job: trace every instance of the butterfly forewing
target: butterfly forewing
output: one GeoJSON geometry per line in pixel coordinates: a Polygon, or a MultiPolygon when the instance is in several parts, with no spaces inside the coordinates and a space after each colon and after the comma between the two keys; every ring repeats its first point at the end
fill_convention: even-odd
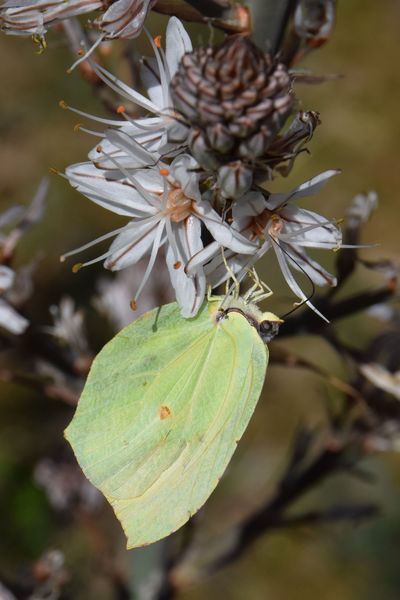
{"type": "Polygon", "coordinates": [[[256,331],[240,313],[233,314],[217,323],[206,304],[195,319],[184,320],[175,303],[149,313],[120,332],[101,352],[95,360],[75,416],[67,431],[67,436],[86,475],[104,494],[113,506],[128,538],[128,547],[144,545],[162,538],[181,526],[202,506],[218,483],[253,412],[263,384],[267,360],[267,351],[256,331]]]}

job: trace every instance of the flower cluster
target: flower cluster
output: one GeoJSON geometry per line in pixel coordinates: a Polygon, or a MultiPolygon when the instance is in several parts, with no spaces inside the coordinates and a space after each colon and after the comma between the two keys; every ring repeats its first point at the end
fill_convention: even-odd
{"type": "Polygon", "coordinates": [[[274,252],[287,284],[300,302],[306,302],[314,308],[296,280],[294,272],[301,271],[316,285],[335,285],[335,278],[306,253],[309,248],[338,249],[341,245],[341,233],[336,224],[316,213],[296,206],[299,199],[316,193],[337,171],[325,171],[287,194],[271,194],[259,184],[272,178],[274,172],[286,175],[319,122],[317,112],[300,112],[284,127],[295,105],[291,76],[284,65],[260,50],[244,36],[229,36],[217,49],[203,48],[193,50],[190,38],[179,20],[172,16],[167,26],[165,52],[161,47],[159,38],[151,40],[156,60],[143,60],[142,73],[147,92],[147,97],[122,82],[102,67],[92,62],[97,75],[124,99],[143,108],[149,115],[134,120],[124,104],[117,109],[122,119],[102,119],[71,109],[106,125],[105,130],[97,134],[100,140],[89,154],[89,162],[72,165],[65,172],[72,186],[98,205],[130,219],[126,225],[66,254],[63,258],[110,238],[115,238],[107,252],[78,266],[85,266],[104,259],[106,269],[119,270],[137,263],[143,257],[148,256],[148,264],[135,297],[136,301],[150,275],[160,248],[164,249],[168,272],[184,317],[195,316],[204,298],[208,286],[215,288],[236,272],[239,279],[270,249],[274,252]]]}

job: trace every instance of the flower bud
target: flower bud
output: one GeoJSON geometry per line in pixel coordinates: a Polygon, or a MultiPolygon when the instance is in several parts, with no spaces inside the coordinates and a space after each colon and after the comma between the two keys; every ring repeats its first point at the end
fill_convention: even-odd
{"type": "Polygon", "coordinates": [[[239,160],[220,167],[218,174],[218,180],[217,182],[220,189],[221,193],[225,198],[236,199],[240,197],[248,191],[251,187],[253,178],[252,169],[239,160]]]}

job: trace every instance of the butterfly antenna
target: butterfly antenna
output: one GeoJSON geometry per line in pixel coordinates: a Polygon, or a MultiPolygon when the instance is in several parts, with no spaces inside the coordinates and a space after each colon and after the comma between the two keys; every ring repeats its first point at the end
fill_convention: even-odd
{"type": "Polygon", "coordinates": [[[307,303],[312,299],[315,294],[315,285],[313,281],[309,275],[305,270],[300,264],[300,263],[293,258],[280,244],[277,240],[271,237],[272,242],[276,244],[280,249],[298,268],[307,278],[311,285],[311,291],[309,295],[303,300],[295,305],[294,308],[289,311],[280,317],[283,320],[297,310],[307,303]]]}

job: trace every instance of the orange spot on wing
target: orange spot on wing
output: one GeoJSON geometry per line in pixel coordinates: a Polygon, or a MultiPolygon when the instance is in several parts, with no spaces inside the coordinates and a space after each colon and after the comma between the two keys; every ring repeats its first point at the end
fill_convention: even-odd
{"type": "Polygon", "coordinates": [[[170,172],[167,168],[161,168],[159,171],[159,173],[163,176],[168,176],[170,172]]]}
{"type": "Polygon", "coordinates": [[[124,105],[121,105],[117,107],[116,111],[118,114],[122,114],[126,112],[126,109],[124,105]]]}
{"type": "Polygon", "coordinates": [[[159,415],[161,420],[163,420],[171,416],[171,411],[168,406],[161,406],[159,410],[159,415]]]}
{"type": "Polygon", "coordinates": [[[154,38],[154,42],[157,48],[161,48],[161,41],[162,37],[163,36],[159,35],[155,37],[154,38]]]}

